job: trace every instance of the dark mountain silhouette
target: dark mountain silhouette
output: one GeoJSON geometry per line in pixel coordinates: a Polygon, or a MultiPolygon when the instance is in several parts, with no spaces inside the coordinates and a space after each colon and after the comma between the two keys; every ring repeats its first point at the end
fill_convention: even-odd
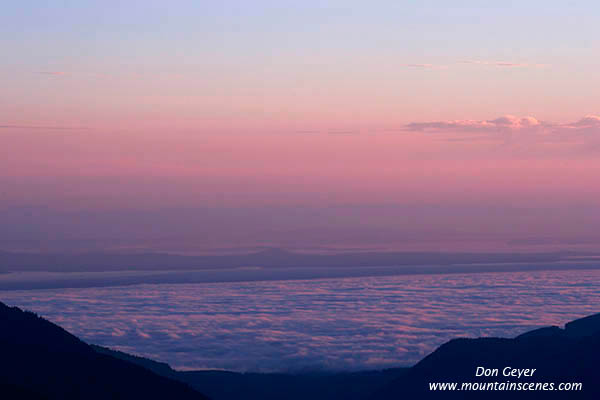
{"type": "Polygon", "coordinates": [[[455,339],[443,345],[409,370],[406,374],[376,392],[372,399],[427,398],[510,398],[545,399],[549,398],[600,399],[600,313],[565,324],[565,330],[555,326],[530,331],[513,339],[490,338],[468,339],[455,339]],[[556,387],[561,383],[582,383],[582,391],[474,391],[434,392],[429,389],[429,382],[458,382],[459,386],[464,382],[553,382],[556,387]],[[504,367],[537,369],[531,377],[516,378],[503,376],[504,367]],[[482,367],[500,370],[497,377],[475,377],[477,367],[482,367]]]}
{"type": "MultiPolygon", "coordinates": [[[[266,268],[287,267],[358,267],[381,266],[407,266],[512,263],[550,263],[570,261],[577,254],[570,252],[529,253],[446,253],[424,252],[360,252],[329,254],[315,254],[291,252],[281,249],[274,248],[247,254],[188,256],[160,253],[96,253],[64,254],[0,252],[0,272],[19,271],[51,271],[55,272],[137,270],[194,270],[212,268],[262,267],[266,268]]],[[[594,258],[596,255],[578,254],[577,261],[585,261],[587,256],[594,258]]]]}
{"type": "Polygon", "coordinates": [[[84,343],[61,328],[33,314],[0,303],[0,351],[2,355],[0,370],[0,398],[14,399],[207,399],[201,392],[216,400],[250,399],[333,400],[440,398],[445,399],[480,398],[573,399],[600,399],[600,371],[597,367],[600,354],[600,313],[567,323],[564,329],[555,326],[536,329],[512,339],[488,338],[450,340],[413,367],[346,373],[313,373],[295,374],[273,373],[239,373],[224,371],[175,371],[167,364],[84,343]],[[582,383],[581,391],[439,391],[431,391],[428,384],[441,383],[505,383],[509,382],[541,384],[582,383]],[[501,376],[505,367],[536,370],[532,376],[518,378],[501,376]],[[477,367],[500,370],[497,377],[475,377],[477,367]]]}
{"type": "Polygon", "coordinates": [[[179,372],[171,368],[169,364],[138,356],[132,355],[127,353],[92,344],[90,346],[97,352],[103,354],[119,359],[136,364],[150,370],[159,375],[172,378],[176,378],[179,372]]]}
{"type": "Polygon", "coordinates": [[[193,387],[200,388],[216,400],[231,400],[243,398],[245,395],[252,399],[275,400],[283,399],[294,400],[362,400],[379,388],[387,384],[405,373],[405,368],[393,368],[381,371],[371,371],[336,373],[271,374],[249,373],[231,373],[219,371],[198,371],[182,372],[180,376],[181,380],[188,383],[193,387]]]}
{"type": "Polygon", "coordinates": [[[274,373],[240,373],[214,370],[204,371],[175,371],[167,364],[109,349],[99,346],[93,346],[96,351],[140,365],[160,375],[185,382],[198,389],[215,400],[235,400],[243,398],[251,399],[274,400],[286,399],[291,400],[333,400],[337,399],[352,400],[359,400],[363,399],[374,391],[402,375],[408,369],[404,368],[394,368],[381,371],[368,371],[341,373],[300,373],[296,374],[274,373]]]}
{"type": "Polygon", "coordinates": [[[535,399],[555,398],[600,399],[600,372],[597,368],[600,351],[600,314],[590,316],[567,323],[563,329],[556,326],[540,328],[523,334],[514,339],[491,338],[469,339],[454,339],[443,345],[412,368],[398,368],[381,371],[369,371],[352,373],[274,374],[240,373],[221,371],[175,371],[166,364],[98,347],[99,351],[129,360],[166,376],[186,382],[206,393],[216,400],[231,400],[245,397],[251,399],[309,399],[314,400],[337,399],[390,399],[435,398],[446,399],[481,398],[520,398],[535,399]],[[429,382],[500,382],[512,382],[555,383],[583,383],[582,391],[485,391],[433,392],[429,390],[429,382]],[[531,377],[502,377],[502,371],[504,367],[537,369],[531,377]],[[499,370],[499,377],[475,377],[475,371],[478,366],[499,370]]]}
{"type": "Polygon", "coordinates": [[[208,398],[185,384],[156,374],[147,369],[126,361],[96,352],[93,348],[58,326],[34,314],[0,303],[0,398],[5,399],[176,399],[202,400],[208,398]]]}
{"type": "Polygon", "coordinates": [[[15,399],[38,400],[44,400],[48,398],[40,394],[30,390],[26,388],[11,384],[0,383],[0,397],[3,399],[15,399]]]}

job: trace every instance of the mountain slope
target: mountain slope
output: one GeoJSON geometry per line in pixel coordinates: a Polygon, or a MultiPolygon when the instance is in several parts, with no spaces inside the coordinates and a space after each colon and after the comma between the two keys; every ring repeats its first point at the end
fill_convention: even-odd
{"type": "Polygon", "coordinates": [[[0,398],[53,399],[165,399],[200,400],[208,398],[184,384],[158,375],[142,367],[110,356],[97,353],[93,348],[54,324],[29,312],[0,303],[0,354],[2,355],[0,365],[0,398]]]}
{"type": "Polygon", "coordinates": [[[239,373],[227,371],[210,370],[200,371],[180,371],[174,370],[167,364],[98,346],[92,346],[96,351],[140,365],[160,375],[185,382],[207,394],[214,400],[234,400],[242,398],[268,400],[278,400],[284,398],[288,400],[302,400],[306,399],[317,400],[359,400],[405,373],[406,368],[395,368],[379,371],[344,372],[334,373],[300,373],[296,374],[276,373],[239,373]]]}
{"type": "Polygon", "coordinates": [[[600,398],[600,371],[597,367],[600,356],[600,313],[567,324],[565,329],[554,327],[543,328],[526,333],[514,339],[485,338],[473,339],[455,339],[443,345],[409,370],[406,374],[377,392],[372,399],[427,398],[461,399],[466,398],[513,398],[542,399],[553,398],[596,399],[600,398]],[[463,391],[431,391],[428,384],[432,382],[457,382],[460,388],[463,382],[513,382],[554,383],[554,391],[463,391]],[[502,375],[505,367],[525,369],[536,369],[532,376],[520,378],[502,375]],[[484,377],[475,377],[478,366],[498,370],[498,376],[484,377]],[[558,384],[563,383],[581,383],[582,391],[558,391],[558,384]]]}
{"type": "Polygon", "coordinates": [[[487,338],[450,340],[412,368],[333,374],[267,374],[218,371],[175,371],[166,364],[100,347],[88,345],[59,327],[31,313],[0,304],[0,398],[37,399],[191,399],[207,399],[186,384],[210,394],[215,400],[244,399],[362,399],[429,399],[500,398],[553,399],[600,399],[600,371],[597,367],[600,354],[600,313],[567,323],[564,329],[555,326],[537,329],[523,334],[513,339],[487,338]],[[431,391],[428,384],[437,382],[444,383],[511,383],[555,384],[555,389],[559,383],[583,383],[582,391],[465,391],[431,391]],[[515,377],[503,376],[502,372],[506,367],[535,370],[530,376],[515,377]],[[475,376],[478,367],[499,370],[498,377],[475,376]]]}

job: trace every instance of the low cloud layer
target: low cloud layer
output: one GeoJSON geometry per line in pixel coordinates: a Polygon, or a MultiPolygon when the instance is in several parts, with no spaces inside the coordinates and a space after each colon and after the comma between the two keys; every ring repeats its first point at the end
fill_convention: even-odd
{"type": "Polygon", "coordinates": [[[195,369],[213,368],[248,371],[354,370],[412,365],[447,340],[460,336],[514,336],[536,327],[566,322],[599,311],[590,301],[600,289],[600,271],[571,271],[464,274],[333,279],[320,280],[164,285],[145,285],[121,287],[0,292],[1,301],[35,311],[87,341],[167,362],[176,368],[195,369]]]}

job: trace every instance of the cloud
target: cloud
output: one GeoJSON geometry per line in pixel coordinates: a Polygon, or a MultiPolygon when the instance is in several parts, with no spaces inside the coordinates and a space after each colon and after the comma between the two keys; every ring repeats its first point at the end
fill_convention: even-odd
{"type": "MultiPolygon", "coordinates": [[[[548,67],[548,64],[512,62],[506,61],[496,61],[474,60],[465,60],[454,63],[451,63],[450,66],[454,66],[462,64],[469,64],[474,65],[494,67],[505,68],[541,68],[548,67]]],[[[407,63],[401,65],[404,67],[410,68],[427,69],[446,69],[450,67],[447,65],[440,65],[428,63],[407,63]]]]}
{"type": "Polygon", "coordinates": [[[404,64],[405,67],[424,68],[432,68],[436,67],[432,64],[412,63],[414,64],[404,64]]]}
{"type": "Polygon", "coordinates": [[[63,76],[68,75],[66,72],[60,71],[38,71],[35,73],[45,75],[59,76],[63,76]]]}
{"type": "Polygon", "coordinates": [[[360,132],[355,130],[333,130],[326,132],[330,135],[356,135],[360,134],[360,132]]]}
{"type": "Polygon", "coordinates": [[[402,67],[420,69],[446,69],[449,67],[446,65],[439,65],[427,63],[406,63],[408,64],[403,64],[402,67]]]}
{"type": "Polygon", "coordinates": [[[2,291],[2,301],[32,310],[57,323],[86,341],[157,359],[183,369],[215,368],[248,371],[298,371],[315,369],[351,370],[374,369],[413,364],[447,340],[461,336],[514,336],[538,326],[558,324],[596,312],[597,306],[589,301],[600,289],[600,271],[587,270],[436,275],[414,275],[316,280],[142,285],[133,288],[124,286],[69,289],[2,291]]]}
{"type": "Polygon", "coordinates": [[[557,156],[590,154],[597,155],[600,151],[600,116],[589,115],[575,121],[566,123],[555,123],[541,120],[533,116],[518,117],[510,115],[506,115],[495,119],[485,120],[450,120],[408,123],[401,128],[405,132],[434,135],[440,140],[448,142],[461,143],[468,143],[483,142],[500,144],[514,154],[520,153],[525,156],[531,156],[535,154],[547,157],[553,155],[557,156]]]}
{"type": "Polygon", "coordinates": [[[547,128],[548,124],[532,116],[520,117],[509,115],[490,120],[455,120],[427,122],[415,122],[405,125],[404,129],[409,131],[424,132],[495,132],[512,131],[525,129],[530,130],[538,130],[547,128]]]}
{"type": "Polygon", "coordinates": [[[547,64],[537,64],[539,63],[534,64],[514,62],[500,61],[494,61],[472,60],[465,60],[460,63],[467,64],[482,65],[487,66],[509,68],[540,68],[547,67],[547,64]]]}
{"type": "Polygon", "coordinates": [[[453,120],[426,122],[414,122],[404,125],[404,131],[435,133],[456,133],[461,134],[470,133],[491,133],[514,132],[526,134],[542,134],[548,136],[559,136],[565,134],[579,134],[600,133],[600,116],[590,115],[572,123],[559,124],[543,121],[531,116],[519,117],[511,115],[506,115],[495,119],[487,120],[453,120]]]}
{"type": "Polygon", "coordinates": [[[80,127],[58,126],[54,126],[32,125],[0,125],[0,129],[33,129],[56,130],[63,130],[84,129],[88,129],[85,127],[80,127]]]}
{"type": "Polygon", "coordinates": [[[590,115],[588,115],[576,122],[571,124],[564,125],[565,128],[577,129],[588,128],[600,128],[600,116],[590,115]]]}

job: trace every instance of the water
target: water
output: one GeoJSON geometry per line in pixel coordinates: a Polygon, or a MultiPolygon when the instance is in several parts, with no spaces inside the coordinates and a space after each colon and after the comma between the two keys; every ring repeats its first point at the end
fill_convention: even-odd
{"type": "Polygon", "coordinates": [[[460,336],[514,336],[533,328],[552,324],[561,325],[570,320],[600,311],[600,270],[572,270],[463,274],[421,275],[276,281],[179,284],[152,284],[95,288],[0,291],[0,301],[34,311],[60,325],[88,342],[102,345],[167,362],[176,368],[187,369],[215,368],[242,371],[293,371],[318,369],[353,370],[411,365],[449,339],[460,336]]]}

